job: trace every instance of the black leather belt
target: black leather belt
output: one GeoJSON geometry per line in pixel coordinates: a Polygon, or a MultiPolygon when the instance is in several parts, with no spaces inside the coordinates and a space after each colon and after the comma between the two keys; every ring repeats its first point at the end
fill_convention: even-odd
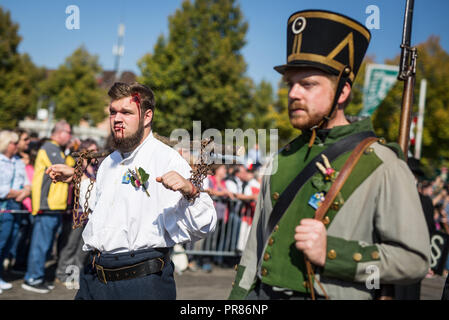
{"type": "Polygon", "coordinates": [[[129,279],[141,277],[162,271],[166,262],[164,257],[162,258],[155,258],[144,261],[134,265],[111,269],[105,268],[101,265],[95,264],[96,271],[98,278],[101,282],[105,284],[109,281],[116,281],[129,279]]]}

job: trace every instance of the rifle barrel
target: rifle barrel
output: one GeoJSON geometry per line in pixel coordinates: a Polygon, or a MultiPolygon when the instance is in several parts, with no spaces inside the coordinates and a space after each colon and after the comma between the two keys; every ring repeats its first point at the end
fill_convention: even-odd
{"type": "Polygon", "coordinates": [[[406,0],[406,7],[404,17],[404,21],[402,38],[401,49],[401,54],[399,71],[398,78],[400,80],[405,81],[410,72],[410,48],[411,40],[412,24],[414,5],[414,0],[406,0]]]}

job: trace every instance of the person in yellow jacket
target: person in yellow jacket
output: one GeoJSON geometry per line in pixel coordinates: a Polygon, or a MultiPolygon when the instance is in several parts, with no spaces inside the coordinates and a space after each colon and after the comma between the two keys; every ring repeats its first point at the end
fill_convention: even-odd
{"type": "Polygon", "coordinates": [[[47,254],[52,246],[56,232],[61,223],[61,216],[50,212],[67,209],[68,189],[68,184],[63,182],[53,183],[45,172],[48,167],[54,164],[66,164],[74,167],[75,162],[73,158],[64,154],[64,150],[71,139],[72,135],[71,127],[66,121],[62,120],[56,123],[51,135],[50,140],[45,142],[40,149],[36,157],[34,174],[32,184],[32,213],[35,217],[28,258],[27,270],[22,287],[23,289],[39,293],[48,293],[52,287],[44,281],[45,265],[47,254]]]}

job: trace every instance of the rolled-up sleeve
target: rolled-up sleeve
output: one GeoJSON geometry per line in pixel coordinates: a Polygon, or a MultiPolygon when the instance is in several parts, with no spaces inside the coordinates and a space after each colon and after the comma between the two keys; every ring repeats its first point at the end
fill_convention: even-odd
{"type": "Polygon", "coordinates": [[[183,197],[179,201],[177,205],[171,210],[167,210],[164,214],[164,224],[166,230],[174,242],[179,243],[190,241],[196,241],[207,236],[207,235],[215,230],[216,222],[216,212],[212,201],[209,195],[203,192],[199,196],[192,204],[183,197]]]}
{"type": "MultiPolygon", "coordinates": [[[[168,190],[163,190],[164,203],[174,203],[174,205],[166,208],[163,215],[163,221],[164,227],[170,239],[176,243],[180,243],[198,240],[204,238],[215,229],[217,219],[216,212],[213,202],[209,195],[202,191],[192,204],[183,197],[180,192],[175,192],[168,190]]],[[[187,162],[180,156],[176,156],[172,160],[169,171],[173,170],[177,172],[188,180],[191,174],[191,169],[187,162]]]]}

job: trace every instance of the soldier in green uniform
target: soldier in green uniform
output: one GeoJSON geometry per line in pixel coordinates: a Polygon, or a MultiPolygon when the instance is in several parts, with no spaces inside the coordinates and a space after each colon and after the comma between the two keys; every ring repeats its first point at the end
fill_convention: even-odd
{"type": "Polygon", "coordinates": [[[287,63],[274,69],[282,74],[289,88],[288,103],[290,121],[293,127],[301,130],[301,135],[282,148],[273,159],[271,174],[264,176],[250,235],[239,265],[229,299],[310,299],[312,291],[317,299],[375,299],[380,286],[415,283],[424,277],[428,271],[430,253],[429,238],[414,179],[397,144],[388,144],[382,139],[374,143],[362,154],[332,205],[322,220],[314,220],[315,211],[319,208],[335,178],[357,144],[366,136],[374,136],[370,118],[351,123],[345,117],[344,108],[348,104],[352,85],[362,62],[371,37],[369,30],[353,19],[329,11],[311,10],[297,12],[289,17],[287,27],[287,63]],[[307,271],[305,259],[310,261],[313,273],[307,271]]]}

